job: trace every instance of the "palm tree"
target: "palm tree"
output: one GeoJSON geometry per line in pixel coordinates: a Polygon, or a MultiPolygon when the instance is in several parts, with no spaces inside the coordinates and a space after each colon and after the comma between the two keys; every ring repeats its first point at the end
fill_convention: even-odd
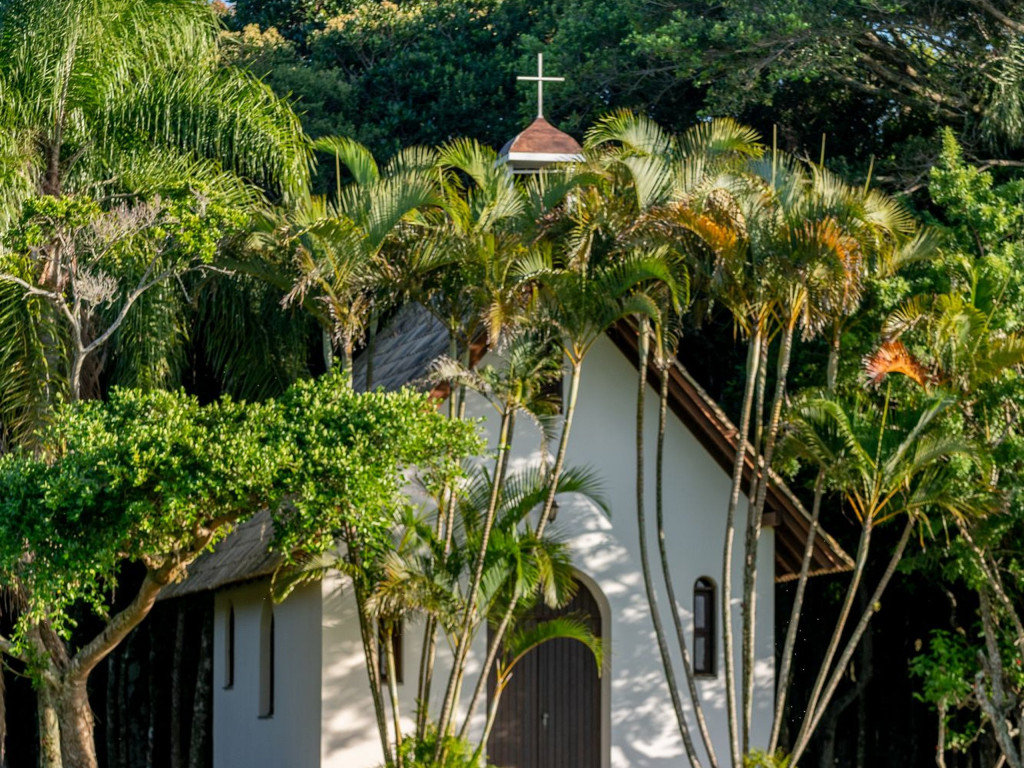
{"type": "MultiPolygon", "coordinates": [[[[912,297],[890,314],[882,328],[886,339],[867,362],[869,375],[875,379],[897,370],[927,389],[947,388],[955,392],[969,434],[996,455],[1014,430],[1014,418],[998,408],[987,407],[993,398],[1004,399],[1006,382],[1016,376],[1024,359],[1024,338],[1005,328],[1006,289],[1010,278],[984,264],[957,253],[944,263],[952,285],[945,293],[912,297]]],[[[1007,681],[999,634],[1008,630],[1014,647],[1024,642],[1024,619],[1014,596],[1014,584],[1002,575],[1010,571],[1000,554],[1008,535],[1006,520],[966,518],[956,520],[961,554],[968,567],[966,581],[978,596],[984,644],[978,655],[981,671],[973,686],[974,697],[992,726],[995,740],[1009,765],[1021,765],[1020,747],[1012,739],[1013,719],[1020,719],[1019,697],[1007,681]]],[[[993,485],[1006,484],[1005,473],[998,461],[989,478],[993,485]]],[[[940,731],[939,759],[945,754],[945,737],[940,731]]],[[[945,703],[940,703],[940,717],[945,718],[945,703]]]]}
{"type": "MultiPolygon", "coordinates": [[[[318,317],[325,332],[325,359],[329,365],[335,343],[341,347],[345,370],[351,370],[355,348],[383,310],[397,301],[403,286],[390,254],[401,257],[400,230],[427,208],[439,206],[441,199],[438,180],[433,171],[436,160],[434,152],[421,148],[404,149],[382,169],[365,146],[346,138],[324,137],[315,142],[315,148],[334,155],[338,180],[334,204],[319,197],[307,198],[294,208],[273,211],[267,216],[269,236],[261,239],[272,249],[281,244],[293,252],[299,275],[285,299],[285,303],[299,302],[318,317]],[[344,187],[341,182],[342,167],[352,178],[344,187]]],[[[367,373],[366,389],[372,387],[372,348],[367,373]]]]}
{"type": "MultiPolygon", "coordinates": [[[[454,704],[461,689],[466,660],[479,615],[481,592],[485,579],[485,567],[490,551],[490,537],[496,523],[504,494],[509,454],[517,414],[542,415],[550,406],[544,386],[557,379],[559,369],[552,353],[552,346],[545,334],[521,329],[508,337],[497,367],[488,366],[478,371],[471,371],[450,360],[440,366],[436,374],[450,381],[469,386],[488,401],[500,415],[494,468],[488,479],[488,498],[474,500],[483,514],[469,526],[465,510],[462,516],[463,524],[475,534],[465,600],[454,644],[455,655],[438,721],[439,734],[446,734],[454,716],[454,704]]],[[[448,542],[454,532],[455,519],[451,518],[443,525],[443,535],[448,542]]],[[[479,684],[470,705],[472,709],[479,696],[479,684]]],[[[449,511],[456,512],[455,506],[449,504],[449,511]]],[[[442,749],[443,740],[438,743],[438,749],[442,749]]]]}
{"type": "MultiPolygon", "coordinates": [[[[455,642],[456,661],[450,674],[438,723],[439,733],[446,733],[452,721],[473,629],[476,599],[484,577],[483,565],[507,468],[507,460],[517,414],[525,413],[537,419],[549,415],[550,403],[544,387],[557,377],[556,349],[543,323],[529,317],[525,310],[535,288],[526,277],[524,264],[546,248],[544,223],[584,177],[571,172],[520,183],[497,163],[497,153],[472,141],[462,140],[443,145],[439,152],[439,170],[443,193],[441,210],[429,213],[415,232],[427,234],[410,248],[398,269],[403,283],[414,286],[411,294],[448,329],[450,344],[449,360],[435,372],[449,384],[449,414],[454,418],[464,418],[467,388],[476,390],[495,406],[500,420],[493,475],[496,479],[486,509],[463,612],[462,628],[455,642]],[[482,345],[497,352],[496,366],[474,372],[473,345],[482,345]]],[[[426,662],[420,688],[420,700],[427,700],[431,684],[436,625],[428,617],[424,640],[426,662]]],[[[450,488],[438,519],[438,536],[450,544],[456,524],[455,491],[450,488]]],[[[499,631],[488,655],[488,667],[493,663],[501,636],[499,631]]],[[[424,735],[427,723],[422,709],[417,732],[424,735]]],[[[479,685],[469,706],[473,708],[481,695],[479,685]]],[[[442,759],[443,740],[438,742],[436,759],[442,759]]]]}
{"type": "MultiPolygon", "coordinates": [[[[894,262],[896,252],[909,255],[905,244],[914,227],[908,212],[886,196],[849,186],[820,167],[805,170],[784,157],[753,164],[755,191],[746,218],[751,248],[762,251],[762,278],[767,284],[771,323],[767,334],[780,336],[775,373],[775,389],[767,415],[756,418],[755,453],[762,458],[762,467],[770,469],[777,439],[795,332],[800,328],[804,339],[811,338],[853,311],[860,301],[868,265],[894,262]]],[[[768,486],[767,472],[764,468],[752,489],[746,527],[743,596],[743,748],[748,749],[752,715],[757,560],[756,556],[768,486]]],[[[757,414],[764,414],[766,358],[758,362],[757,414]]]]}
{"type": "Polygon", "coordinates": [[[792,765],[797,765],[837,686],[904,552],[914,527],[936,512],[948,514],[956,520],[982,514],[993,508],[994,496],[983,482],[964,482],[964,465],[975,467],[977,479],[985,476],[986,464],[982,447],[950,431],[941,418],[950,410],[955,400],[945,396],[927,397],[919,407],[894,408],[888,390],[881,405],[861,396],[849,402],[826,395],[806,395],[796,404],[788,421],[783,450],[823,469],[827,485],[841,495],[862,527],[853,574],[822,664],[810,694],[807,710],[793,746],[792,765]],[[873,590],[868,606],[854,626],[837,661],[835,657],[845,633],[858,587],[863,577],[874,529],[888,521],[903,519],[902,532],[885,570],[873,590]]]}
{"type": "MultiPolygon", "coordinates": [[[[515,662],[531,649],[551,639],[566,638],[579,640],[593,650],[600,670],[600,643],[591,632],[572,622],[544,623],[533,628],[520,626],[533,606],[541,602],[552,608],[562,606],[572,598],[576,585],[567,546],[552,530],[540,538],[529,528],[528,519],[546,497],[550,480],[545,466],[535,466],[509,474],[503,482],[489,558],[492,562],[483,580],[485,587],[478,622],[494,628],[488,648],[488,654],[481,669],[459,733],[460,739],[466,736],[478,702],[482,700],[492,666],[496,668],[498,685],[491,698],[483,735],[476,751],[478,758],[484,749],[499,706],[501,695],[515,662]]],[[[569,494],[581,495],[607,514],[608,508],[602,497],[600,481],[589,470],[570,467],[562,474],[557,491],[560,497],[569,494]]],[[[468,542],[477,539],[483,522],[480,513],[485,491],[493,489],[493,480],[485,476],[483,484],[477,483],[477,491],[468,491],[466,511],[462,514],[468,542]]]]}
{"type": "MultiPolygon", "coordinates": [[[[725,171],[733,170],[761,152],[756,133],[727,119],[696,126],[681,137],[669,136],[649,120],[622,111],[604,118],[588,133],[587,147],[605,150],[602,160],[616,181],[611,199],[632,203],[621,239],[634,248],[669,248],[674,274],[689,303],[689,263],[698,275],[701,252],[716,249],[726,233],[701,211],[699,200],[725,171]]],[[[642,570],[660,651],[681,736],[692,764],[700,765],[689,731],[663,630],[648,561],[643,487],[643,410],[651,336],[653,331],[654,361],[661,378],[657,458],[656,513],[661,569],[691,702],[701,737],[712,767],[719,765],[697,690],[670,571],[664,536],[662,486],[665,426],[667,421],[668,371],[673,366],[681,336],[681,315],[675,291],[653,291],[660,309],[653,322],[639,317],[639,382],[637,412],[637,498],[642,570]]]]}
{"type": "MultiPolygon", "coordinates": [[[[537,539],[524,522],[546,495],[547,481],[543,467],[525,468],[510,473],[500,482],[482,467],[474,467],[457,502],[458,534],[452,543],[444,541],[426,516],[407,515],[399,529],[396,545],[376,563],[370,563],[353,578],[372,577],[366,609],[385,627],[402,617],[418,613],[433,617],[455,648],[462,630],[465,610],[473,595],[466,586],[471,579],[484,538],[487,517],[495,519],[486,535],[487,566],[472,607],[472,635],[489,623],[495,626],[506,613],[511,596],[518,595],[530,602],[540,599],[555,607],[571,599],[574,581],[567,545],[555,536],[537,539]],[[497,487],[499,499],[495,512],[489,510],[497,487]]],[[[597,479],[588,471],[571,468],[564,473],[558,494],[581,494],[607,512],[597,479]]],[[[599,653],[599,640],[572,624],[555,624],[524,641],[516,656],[545,640],[565,637],[581,640],[599,653]]],[[[458,737],[464,738],[495,659],[490,658],[483,668],[458,737]]],[[[401,734],[398,725],[398,709],[393,709],[396,761],[400,761],[401,734]]],[[[497,704],[497,697],[492,699],[488,723],[492,723],[497,704]]],[[[511,648],[491,645],[495,656],[511,648]]],[[[429,702],[420,698],[420,709],[428,709],[429,702]]],[[[478,748],[478,754],[486,745],[486,733],[478,748]]],[[[396,693],[392,692],[392,707],[398,706],[396,693]]],[[[416,738],[423,742],[427,731],[416,738]]],[[[436,514],[445,513],[439,504],[436,514]]]]}
{"type": "MultiPolygon", "coordinates": [[[[764,466],[770,466],[775,448],[795,330],[800,329],[803,339],[829,331],[830,335],[825,387],[827,392],[835,393],[842,333],[858,307],[869,282],[892,276],[908,265],[931,257],[937,241],[930,230],[916,231],[907,211],[889,196],[866,188],[851,187],[820,167],[807,169],[807,189],[784,209],[780,248],[787,252],[793,274],[781,284],[782,336],[776,368],[777,381],[763,446],[764,466]]],[[[825,470],[820,470],[815,486],[809,535],[805,546],[782,656],[777,688],[775,713],[768,748],[769,755],[776,750],[783,720],[796,639],[825,486],[825,470]]],[[[751,569],[768,487],[764,483],[757,485],[748,525],[748,548],[745,575],[745,595],[753,592],[756,571],[751,569]]],[[[745,664],[753,665],[753,636],[746,638],[745,664]]],[[[752,701],[750,676],[745,694],[748,707],[752,701]]]]}

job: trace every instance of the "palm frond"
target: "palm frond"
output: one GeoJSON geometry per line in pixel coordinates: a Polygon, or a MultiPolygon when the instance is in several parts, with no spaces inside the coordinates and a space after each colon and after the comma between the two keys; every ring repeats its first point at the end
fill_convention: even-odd
{"type": "Polygon", "coordinates": [[[585,617],[567,615],[546,620],[529,626],[523,627],[510,634],[505,644],[505,655],[508,660],[503,666],[503,671],[506,676],[520,659],[530,651],[547,642],[558,639],[576,640],[586,646],[592,652],[600,676],[603,669],[603,649],[600,638],[594,635],[585,617]]]}

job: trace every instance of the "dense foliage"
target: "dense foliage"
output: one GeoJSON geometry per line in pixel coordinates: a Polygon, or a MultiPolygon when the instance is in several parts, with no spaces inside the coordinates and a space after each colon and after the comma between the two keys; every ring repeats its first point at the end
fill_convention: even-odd
{"type": "MultiPolygon", "coordinates": [[[[732,626],[724,628],[731,764],[829,762],[840,738],[866,755],[870,714],[838,719],[871,686],[872,633],[889,631],[880,597],[902,583],[949,600],[949,617],[929,616],[912,666],[921,698],[936,709],[938,762],[961,752],[1020,768],[1024,711],[1020,470],[1024,186],[1014,176],[1024,145],[1021,50],[1024,10],[1016,0],[923,2],[619,3],[606,0],[452,0],[393,3],[368,0],[241,0],[230,7],[183,0],[17,1],[0,5],[0,567],[17,628],[0,649],[27,664],[39,685],[43,764],[61,760],[46,712],[60,714],[65,766],[90,765],[91,720],[83,680],[148,610],[146,602],[232,524],[264,506],[276,513],[278,547],[293,558],[300,579],[331,565],[352,576],[383,753],[390,763],[475,762],[484,748],[464,741],[483,683],[462,695],[468,647],[484,626],[495,628],[485,665],[506,681],[520,648],[560,635],[602,650],[582,626],[516,627],[536,603],[563,604],[572,589],[567,551],[547,530],[558,492],[598,493],[591,476],[564,463],[586,353],[612,323],[630,322],[654,368],[664,373],[678,356],[702,359],[705,378],[742,425],[725,541],[742,531],[743,585],[732,586],[728,544],[722,573],[723,610],[742,594],[745,616],[732,670],[732,626]],[[841,585],[798,581],[780,657],[777,714],[769,745],[750,744],[756,565],[766,485],[754,483],[744,522],[740,490],[746,443],[805,489],[812,513],[854,553],[853,576],[841,585]],[[446,420],[414,396],[355,395],[340,374],[303,380],[364,353],[358,387],[373,389],[374,334],[399,306],[417,303],[449,332],[450,356],[436,365],[431,384],[449,395],[446,420]],[[405,615],[425,615],[424,646],[445,637],[456,657],[439,711],[420,708],[413,733],[402,734],[394,685],[381,677],[380,642],[405,615]],[[554,122],[586,139],[586,163],[539,180],[511,180],[493,152],[535,115],[534,89],[515,83],[542,50],[553,75],[546,109],[554,122]],[[470,389],[496,409],[496,445],[463,479],[456,459],[476,446],[463,414],[470,389]],[[525,412],[541,424],[555,449],[526,473],[509,471],[509,436],[525,412]],[[115,612],[109,595],[131,562],[146,570],[139,602],[115,612]],[[804,595],[822,615],[838,616],[835,633],[796,640],[804,595]],[[406,464],[423,464],[427,515],[398,491],[406,464]],[[562,419],[553,423],[550,388],[568,361],[562,419]],[[911,191],[927,229],[878,187],[911,191]],[[501,359],[478,369],[476,346],[484,337],[501,359]],[[314,145],[323,163],[310,195],[309,159],[314,145]],[[709,117],[729,113],[773,136],[709,117]],[[343,542],[342,557],[309,559],[343,542]],[[96,620],[106,639],[83,637],[96,620]],[[194,395],[157,391],[186,383],[194,395]],[[224,390],[256,402],[217,399],[224,390]],[[848,185],[826,167],[859,179],[848,185]]],[[[693,685],[684,641],[675,652],[661,627],[656,629],[684,745],[696,763],[681,696],[693,685]]],[[[434,656],[424,653],[417,698],[430,701],[434,656]]]]}
{"type": "Polygon", "coordinates": [[[865,176],[873,158],[875,179],[898,188],[920,188],[937,153],[937,129],[950,125],[973,156],[996,165],[1019,161],[1022,136],[1019,37],[1024,17],[1017,1],[978,1],[870,3],[853,0],[836,5],[797,0],[754,6],[740,2],[611,3],[604,0],[447,0],[442,3],[242,2],[227,17],[239,40],[239,54],[280,93],[295,97],[306,128],[314,135],[346,133],[368,144],[375,152],[390,156],[399,147],[468,135],[498,147],[524,127],[533,110],[533,91],[515,83],[513,76],[530,72],[533,53],[545,50],[550,72],[567,76],[567,82],[553,87],[547,110],[562,128],[579,132],[607,109],[625,107],[644,111],[672,130],[683,130],[699,116],[735,116],[768,134],[778,125],[781,145],[793,152],[818,158],[823,134],[827,134],[827,156],[834,166],[865,176]]]}

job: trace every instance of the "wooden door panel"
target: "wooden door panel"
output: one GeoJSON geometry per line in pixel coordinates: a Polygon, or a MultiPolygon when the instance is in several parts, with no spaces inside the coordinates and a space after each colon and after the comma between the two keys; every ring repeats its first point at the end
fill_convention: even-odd
{"type": "MultiPolygon", "coordinates": [[[[502,696],[494,728],[488,743],[489,761],[502,768],[600,768],[601,721],[600,682],[592,654],[585,646],[573,640],[553,640],[528,653],[516,666],[513,678],[502,696]]],[[[600,636],[600,614],[595,599],[581,584],[575,597],[567,606],[556,610],[541,606],[534,611],[533,622],[568,614],[589,616],[593,632],[600,636]]]]}

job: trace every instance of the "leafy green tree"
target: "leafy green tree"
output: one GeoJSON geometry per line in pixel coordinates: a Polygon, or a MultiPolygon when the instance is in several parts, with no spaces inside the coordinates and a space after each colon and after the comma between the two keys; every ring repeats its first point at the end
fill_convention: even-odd
{"type": "Polygon", "coordinates": [[[654,60],[667,90],[676,81],[692,82],[701,93],[702,108],[706,114],[734,114],[766,128],[773,122],[782,125],[789,148],[815,154],[819,135],[826,132],[837,150],[865,170],[869,153],[885,159],[887,180],[917,188],[937,154],[931,141],[938,127],[951,126],[981,156],[1002,163],[1005,148],[1018,152],[1024,138],[1019,85],[1022,71],[1018,54],[1023,15],[1018,3],[968,0],[936,4],[910,1],[882,4],[851,0],[827,6],[805,0],[788,0],[762,7],[741,3],[673,2],[647,15],[635,39],[638,49],[654,60]]]}
{"type": "Polygon", "coordinates": [[[923,697],[937,708],[939,727],[938,756],[944,761],[947,749],[962,750],[982,736],[993,739],[1009,765],[1021,765],[1022,755],[1011,734],[1020,726],[1024,701],[1021,672],[1024,625],[1021,613],[1021,565],[1016,542],[1022,528],[1018,492],[1021,461],[1018,415],[1022,402],[1021,366],[1024,361],[1024,340],[1021,335],[1019,266],[1023,260],[1021,181],[996,184],[990,174],[965,164],[959,145],[947,131],[939,164],[932,170],[930,192],[946,235],[941,274],[929,275],[928,293],[919,293],[900,304],[886,321],[890,358],[902,357],[904,368],[930,386],[945,388],[957,394],[965,432],[993,452],[997,468],[991,478],[1008,497],[1004,514],[958,522],[957,535],[942,561],[920,557],[920,566],[956,587],[966,587],[977,599],[978,611],[967,619],[963,636],[937,631],[932,636],[927,653],[915,660],[917,672],[923,679],[923,697]]]}
{"type": "Polygon", "coordinates": [[[477,444],[473,426],[443,419],[431,409],[422,395],[354,394],[338,373],[314,381],[298,383],[278,400],[249,405],[224,399],[206,407],[184,394],[115,390],[107,403],[92,401],[66,406],[42,439],[43,455],[18,452],[0,458],[0,513],[3,519],[0,562],[5,582],[17,584],[22,607],[13,636],[2,639],[2,652],[25,663],[39,691],[46,765],[96,766],[96,758],[86,686],[91,671],[147,616],[163,586],[186,575],[187,565],[234,524],[266,506],[274,510],[276,546],[287,555],[298,550],[320,552],[334,545],[338,531],[358,554],[387,542],[395,515],[407,506],[403,469],[413,463],[426,469],[452,465],[477,444]],[[110,614],[107,601],[125,561],[143,564],[146,574],[126,609],[110,614]],[[73,610],[85,606],[101,621],[96,635],[72,645],[73,610]]]}
{"type": "MultiPolygon", "coordinates": [[[[277,93],[292,97],[310,136],[345,135],[366,144],[377,157],[388,158],[403,147],[421,145],[435,146],[462,136],[497,148],[523,129],[537,112],[533,92],[514,78],[532,71],[537,51],[547,53],[551,70],[568,76],[547,106],[548,117],[570,132],[582,132],[599,113],[614,107],[642,108],[653,101],[644,86],[650,78],[635,76],[647,63],[633,56],[626,42],[633,28],[635,7],[609,0],[444,0],[440,2],[379,3],[375,2],[313,3],[236,3],[231,22],[238,45],[233,55],[269,83],[277,93]]],[[[326,190],[330,174],[326,168],[320,182],[326,190]]],[[[664,116],[675,115],[668,107],[664,116]]]]}

